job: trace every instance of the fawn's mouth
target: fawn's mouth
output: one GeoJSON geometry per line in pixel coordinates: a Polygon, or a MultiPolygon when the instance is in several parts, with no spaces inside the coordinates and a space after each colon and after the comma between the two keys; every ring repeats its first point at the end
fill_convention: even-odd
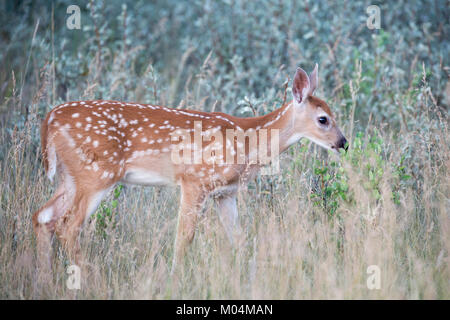
{"type": "Polygon", "coordinates": [[[342,137],[336,144],[331,146],[331,147],[335,152],[339,153],[339,149],[342,149],[347,152],[348,148],[348,142],[345,137],[342,137]]]}
{"type": "Polygon", "coordinates": [[[337,154],[340,154],[340,151],[341,149],[345,151],[346,153],[348,150],[348,145],[345,145],[341,147],[338,147],[334,145],[333,145],[329,148],[331,148],[331,150],[337,154]]]}

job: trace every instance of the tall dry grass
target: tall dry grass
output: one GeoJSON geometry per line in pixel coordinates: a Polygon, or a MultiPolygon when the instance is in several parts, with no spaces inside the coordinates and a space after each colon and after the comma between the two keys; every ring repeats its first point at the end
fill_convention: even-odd
{"type": "MultiPolygon", "coordinates": [[[[393,139],[388,128],[378,133],[382,152],[370,151],[369,137],[378,131],[370,125],[348,155],[336,160],[311,145],[305,144],[295,147],[282,157],[282,173],[278,176],[260,177],[239,195],[240,221],[246,238],[238,247],[230,246],[217,218],[212,202],[208,202],[202,215],[194,241],[179,271],[171,276],[170,271],[179,192],[171,188],[146,188],[127,186],[121,193],[118,206],[113,211],[113,222],[107,223],[103,233],[97,232],[95,218],[88,222],[81,235],[83,254],[89,265],[80,290],[69,290],[66,285],[68,276],[66,269],[70,263],[56,241],[53,245],[54,249],[52,278],[40,282],[35,262],[35,242],[31,222],[31,214],[49,198],[54,187],[46,179],[32,138],[39,127],[38,119],[31,110],[23,131],[1,132],[1,149],[5,156],[1,163],[0,266],[0,297],[4,299],[68,299],[77,298],[100,299],[135,298],[164,299],[168,298],[215,299],[313,299],[321,298],[405,299],[446,299],[450,297],[449,268],[450,223],[448,205],[448,124],[438,117],[430,119],[430,131],[405,133],[401,139],[393,139]],[[337,161],[338,167],[349,187],[347,202],[339,198],[339,205],[333,215],[312,197],[320,186],[320,175],[311,174],[312,168],[323,162],[337,161]],[[398,181],[391,164],[399,163],[405,145],[413,149],[412,158],[421,169],[421,176],[400,188],[397,204],[392,200],[398,181]],[[366,284],[368,265],[378,265],[381,272],[381,289],[369,290],[366,284]],[[371,187],[370,176],[364,171],[372,165],[379,174],[376,187],[371,187]],[[379,162],[378,154],[385,161],[379,162]]],[[[344,183],[331,172],[331,182],[344,183]]],[[[111,202],[112,194],[106,202],[111,202]]]]}

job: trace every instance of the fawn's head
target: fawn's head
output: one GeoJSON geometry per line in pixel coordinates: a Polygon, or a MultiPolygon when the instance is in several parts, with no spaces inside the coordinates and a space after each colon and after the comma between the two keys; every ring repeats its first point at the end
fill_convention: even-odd
{"type": "Polygon", "coordinates": [[[295,113],[295,119],[294,124],[296,132],[323,147],[337,152],[341,148],[346,148],[347,141],[336,123],[335,118],[326,102],[318,98],[313,95],[318,85],[318,67],[316,63],[315,68],[309,76],[303,69],[298,68],[294,77],[292,90],[295,113]]]}

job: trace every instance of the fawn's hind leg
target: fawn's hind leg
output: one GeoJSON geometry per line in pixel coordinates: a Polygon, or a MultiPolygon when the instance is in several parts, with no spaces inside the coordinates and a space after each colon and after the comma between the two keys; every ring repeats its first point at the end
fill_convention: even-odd
{"type": "Polygon", "coordinates": [[[90,188],[78,188],[74,198],[73,206],[67,211],[65,215],[60,218],[56,225],[56,235],[63,246],[70,260],[79,265],[82,263],[80,250],[80,246],[78,237],[84,222],[97,208],[103,198],[111,188],[111,186],[104,189],[100,189],[92,187],[90,188]]]}
{"type": "Polygon", "coordinates": [[[74,189],[72,179],[66,175],[52,198],[43,206],[33,214],[33,225],[36,237],[38,260],[40,267],[45,267],[49,268],[51,264],[51,239],[54,233],[57,220],[66,213],[73,204],[74,194],[74,189]]]}

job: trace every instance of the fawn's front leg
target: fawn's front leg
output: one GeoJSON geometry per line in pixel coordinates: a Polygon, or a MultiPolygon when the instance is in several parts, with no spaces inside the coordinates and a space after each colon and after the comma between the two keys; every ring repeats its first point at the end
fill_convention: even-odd
{"type": "Polygon", "coordinates": [[[230,195],[224,195],[215,199],[216,205],[218,210],[219,218],[225,230],[229,240],[232,245],[234,246],[238,244],[242,233],[238,219],[238,213],[235,193],[230,195]]]}
{"type": "Polygon", "coordinates": [[[194,237],[199,212],[205,198],[205,193],[201,185],[195,184],[191,182],[183,182],[181,185],[181,192],[180,207],[178,216],[177,231],[175,242],[174,253],[172,267],[172,272],[173,272],[178,262],[184,256],[186,248],[192,241],[194,237]]]}

